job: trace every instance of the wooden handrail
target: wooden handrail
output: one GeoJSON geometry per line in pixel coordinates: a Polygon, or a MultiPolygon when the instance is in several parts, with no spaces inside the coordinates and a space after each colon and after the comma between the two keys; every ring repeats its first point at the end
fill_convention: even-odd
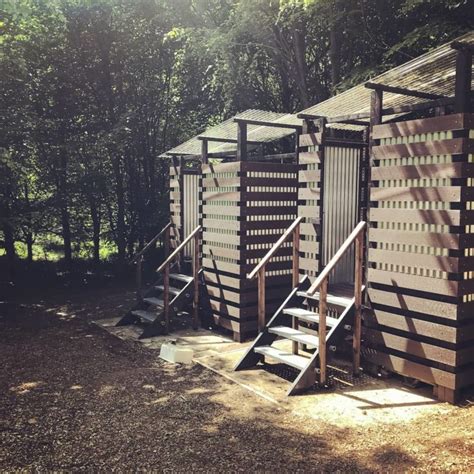
{"type": "Polygon", "coordinates": [[[201,226],[197,226],[187,237],[166,259],[157,269],[156,272],[160,272],[178,255],[191,240],[201,229],[201,226]]]}
{"type": "Polygon", "coordinates": [[[149,241],[133,258],[130,262],[131,264],[136,263],[137,263],[138,259],[142,257],[148,250],[161,236],[172,224],[169,221],[166,226],[149,241]]]}
{"type": "Polygon", "coordinates": [[[355,241],[354,294],[354,310],[353,341],[353,374],[358,376],[360,367],[361,316],[362,310],[363,272],[362,274],[363,262],[363,253],[364,237],[362,233],[367,225],[365,221],[361,221],[354,229],[311,286],[306,293],[310,297],[319,289],[319,307],[318,312],[319,316],[318,331],[319,345],[318,343],[319,359],[319,381],[323,386],[326,382],[327,376],[327,354],[326,343],[327,327],[326,323],[327,319],[327,300],[329,276],[342,257],[355,241]]]}
{"type": "MultiPolygon", "coordinates": [[[[257,265],[250,274],[246,277],[251,280],[258,276],[258,327],[259,331],[263,330],[266,324],[266,307],[265,284],[265,269],[270,260],[284,243],[293,235],[293,243],[292,282],[292,286],[295,287],[299,284],[299,255],[300,225],[304,217],[298,217],[293,222],[257,265]]],[[[298,349],[298,344],[293,342],[293,353],[297,355],[298,349]]],[[[297,329],[298,325],[297,319],[293,318],[292,328],[297,329]]]]}
{"type": "Polygon", "coordinates": [[[313,295],[317,290],[320,286],[323,281],[327,278],[336,265],[342,257],[359,235],[366,227],[366,221],[361,221],[354,229],[328,263],[312,285],[307,292],[308,295],[313,295]]]}
{"type": "Polygon", "coordinates": [[[303,217],[298,217],[285,231],[283,235],[280,238],[260,261],[254,269],[248,274],[247,278],[251,280],[255,278],[260,270],[264,267],[277,251],[281,246],[291,235],[303,220],[303,217]]]}
{"type": "MultiPolygon", "coordinates": [[[[199,249],[200,245],[199,233],[201,230],[201,226],[197,226],[186,238],[165,260],[156,271],[160,272],[164,269],[163,284],[163,306],[165,321],[165,327],[166,333],[169,333],[170,321],[170,264],[177,255],[194,239],[193,253],[193,260],[192,267],[194,287],[193,292],[193,328],[198,330],[199,286],[199,249]]],[[[167,234],[169,241],[169,230],[167,234]]]]}

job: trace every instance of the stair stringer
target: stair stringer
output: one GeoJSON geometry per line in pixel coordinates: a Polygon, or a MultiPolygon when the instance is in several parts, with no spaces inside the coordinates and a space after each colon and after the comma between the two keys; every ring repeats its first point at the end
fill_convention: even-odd
{"type": "MultiPolygon", "coordinates": [[[[295,395],[299,392],[312,386],[316,380],[316,365],[319,355],[319,347],[312,355],[308,362],[308,364],[299,374],[287,392],[287,396],[295,395]]],[[[339,318],[337,324],[331,328],[326,337],[326,348],[330,345],[339,333],[343,330],[344,326],[353,315],[354,314],[355,298],[352,298],[350,304],[345,309],[339,318]]]]}
{"type": "Polygon", "coordinates": [[[307,290],[310,286],[310,282],[308,276],[304,276],[299,283],[291,292],[269,321],[261,333],[256,338],[240,360],[234,368],[234,371],[245,370],[255,366],[263,359],[263,355],[255,353],[254,348],[267,345],[271,345],[277,338],[278,336],[269,332],[268,329],[274,326],[279,325],[286,320],[291,320],[291,317],[283,313],[283,310],[291,304],[293,305],[296,301],[299,303],[305,299],[296,295],[298,291],[307,290]]]}
{"type": "MultiPolygon", "coordinates": [[[[177,295],[169,302],[169,315],[170,319],[185,307],[192,300],[194,285],[194,280],[192,280],[183,287],[178,295],[177,295]]],[[[138,339],[142,339],[158,335],[163,334],[163,321],[164,311],[162,308],[157,314],[156,319],[150,324],[145,327],[142,333],[138,339]]]]}

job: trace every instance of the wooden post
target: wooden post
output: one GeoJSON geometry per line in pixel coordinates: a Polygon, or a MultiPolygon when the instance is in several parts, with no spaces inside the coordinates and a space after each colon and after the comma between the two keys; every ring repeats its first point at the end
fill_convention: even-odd
{"type": "Polygon", "coordinates": [[[318,120],[318,127],[321,134],[321,145],[319,146],[320,160],[320,175],[319,220],[318,230],[319,254],[320,255],[318,272],[320,272],[328,262],[324,262],[324,248],[325,244],[324,239],[325,213],[324,207],[325,193],[325,145],[327,129],[326,129],[327,119],[323,117],[318,120]]]}
{"type": "MultiPolygon", "coordinates": [[[[186,237],[185,234],[185,216],[186,210],[184,194],[184,170],[185,164],[184,157],[180,157],[179,164],[179,181],[180,203],[180,224],[179,243],[183,242],[186,237]]],[[[179,254],[177,259],[179,271],[183,268],[183,254],[179,254]]]]}
{"type": "Polygon", "coordinates": [[[165,321],[165,331],[167,335],[169,332],[170,314],[169,307],[170,309],[169,300],[169,273],[170,275],[169,267],[169,263],[166,263],[164,270],[164,274],[163,287],[164,285],[163,298],[164,311],[165,321]]]}
{"type": "Polygon", "coordinates": [[[202,164],[207,164],[208,162],[208,140],[204,139],[201,142],[201,160],[202,164]]]}
{"type": "Polygon", "coordinates": [[[238,122],[237,148],[237,156],[236,154],[237,161],[247,161],[247,123],[243,122],[238,122]]]}
{"type": "Polygon", "coordinates": [[[262,332],[265,327],[266,323],[266,304],[265,297],[266,299],[265,292],[265,265],[259,271],[257,276],[258,280],[258,331],[262,332]]]}
{"type": "Polygon", "coordinates": [[[455,91],[454,113],[469,113],[471,110],[471,97],[472,63],[472,51],[465,49],[461,49],[457,51],[456,64],[455,91]]]}
{"type": "MultiPolygon", "coordinates": [[[[300,224],[298,224],[293,233],[293,251],[292,274],[292,287],[294,288],[298,286],[299,282],[299,259],[300,237],[300,224]]],[[[298,354],[298,342],[294,341],[292,343],[292,350],[293,354],[298,354]]],[[[298,319],[293,316],[292,319],[292,325],[293,329],[298,329],[298,319]]]]}
{"type": "MultiPolygon", "coordinates": [[[[167,263],[164,269],[163,286],[164,289],[163,294],[163,303],[165,322],[165,331],[167,335],[169,332],[169,324],[170,320],[169,307],[169,273],[170,275],[169,263],[167,263]]],[[[165,242],[169,243],[170,235],[170,229],[168,228],[166,232],[165,242]]]]}
{"type": "Polygon", "coordinates": [[[325,278],[322,282],[319,289],[320,296],[319,305],[319,327],[318,331],[319,339],[319,350],[320,372],[320,378],[319,380],[321,385],[326,384],[327,378],[327,358],[326,337],[327,329],[326,325],[327,303],[328,278],[325,278]]]}
{"type": "Polygon", "coordinates": [[[200,232],[197,232],[194,238],[193,266],[194,295],[193,300],[193,329],[197,330],[199,326],[199,318],[198,314],[199,304],[199,257],[200,237],[199,239],[200,232]]]}
{"type": "Polygon", "coordinates": [[[355,307],[354,321],[353,340],[353,374],[358,377],[360,370],[361,346],[361,322],[362,300],[363,256],[363,247],[364,237],[362,232],[360,232],[357,237],[355,243],[355,283],[354,287],[355,307]]]}
{"type": "Polygon", "coordinates": [[[136,266],[136,277],[137,301],[140,302],[143,300],[141,290],[142,284],[142,266],[143,258],[144,257],[140,256],[137,261],[136,266]]]}

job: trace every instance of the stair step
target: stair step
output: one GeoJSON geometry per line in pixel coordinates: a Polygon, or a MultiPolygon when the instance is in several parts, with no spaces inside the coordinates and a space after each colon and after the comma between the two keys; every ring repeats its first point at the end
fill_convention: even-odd
{"type": "Polygon", "coordinates": [[[281,350],[270,346],[262,346],[258,347],[255,347],[254,351],[265,356],[273,359],[295,368],[299,370],[303,370],[309,362],[308,358],[297,355],[287,352],[281,350]]]}
{"type": "Polygon", "coordinates": [[[319,343],[318,337],[304,332],[300,330],[285,326],[277,326],[275,327],[270,327],[268,330],[269,332],[281,337],[304,344],[311,347],[318,347],[319,343]]]}
{"type": "MultiPolygon", "coordinates": [[[[171,287],[169,287],[169,290],[170,294],[177,295],[182,291],[182,289],[171,287]]],[[[154,287],[155,289],[160,291],[164,291],[164,286],[162,285],[158,285],[154,287]]]]}
{"type": "Polygon", "coordinates": [[[172,273],[168,276],[170,276],[170,279],[178,280],[183,282],[188,283],[192,281],[193,279],[193,277],[188,275],[175,273],[172,273]]]}
{"type": "Polygon", "coordinates": [[[143,310],[135,310],[131,312],[131,314],[141,319],[151,323],[155,321],[157,317],[157,313],[143,310]]]}
{"type": "Polygon", "coordinates": [[[144,298],[143,301],[149,304],[160,307],[163,307],[164,303],[162,299],[154,297],[146,297],[148,298],[144,298]]]}
{"type": "MultiPolygon", "coordinates": [[[[283,314],[288,314],[306,322],[319,324],[319,314],[302,308],[287,308],[283,310],[283,314]]],[[[338,319],[326,316],[326,327],[334,327],[338,323],[338,319]]]]}
{"type": "MultiPolygon", "coordinates": [[[[336,306],[343,308],[347,308],[352,303],[352,298],[338,296],[327,294],[327,303],[336,306]]],[[[313,295],[308,295],[305,291],[296,292],[298,296],[310,299],[314,299],[319,301],[319,292],[314,293],[313,295]]]]}

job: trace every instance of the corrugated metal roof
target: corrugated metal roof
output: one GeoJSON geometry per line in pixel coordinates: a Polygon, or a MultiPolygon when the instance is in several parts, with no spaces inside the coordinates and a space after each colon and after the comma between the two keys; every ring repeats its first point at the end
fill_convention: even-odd
{"type": "MultiPolygon", "coordinates": [[[[447,96],[454,96],[454,88],[456,53],[450,46],[451,42],[435,49],[404,64],[394,68],[374,78],[371,82],[447,96]]],[[[299,125],[302,121],[294,114],[286,114],[250,109],[208,129],[203,133],[170,150],[161,156],[169,156],[169,154],[201,154],[201,142],[197,137],[202,136],[236,139],[237,135],[237,125],[234,121],[235,117],[299,125]]],[[[361,113],[368,113],[370,109],[370,101],[371,91],[361,84],[302,111],[301,113],[324,116],[330,118],[361,113]]],[[[276,128],[264,126],[248,125],[248,141],[267,142],[276,140],[292,134],[294,129],[276,128]]],[[[384,108],[388,108],[418,103],[427,100],[414,97],[384,92],[384,108]]],[[[209,153],[236,151],[236,143],[227,143],[209,142],[209,153]]],[[[458,41],[474,44],[474,31],[457,38],[458,41]]],[[[333,123],[333,127],[359,130],[363,128],[359,126],[333,123]]],[[[383,120],[389,120],[395,116],[385,116],[383,120]]]]}

